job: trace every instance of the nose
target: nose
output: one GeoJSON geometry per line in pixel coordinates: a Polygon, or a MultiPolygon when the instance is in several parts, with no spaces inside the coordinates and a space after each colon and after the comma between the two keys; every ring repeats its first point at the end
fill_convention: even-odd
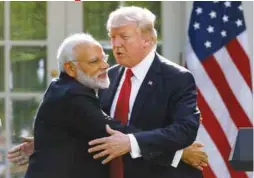
{"type": "Polygon", "coordinates": [[[112,46],[115,47],[121,47],[121,39],[120,41],[119,37],[115,37],[115,38],[111,40],[112,46]]]}
{"type": "Polygon", "coordinates": [[[109,64],[105,61],[103,61],[102,63],[102,67],[101,65],[102,69],[104,69],[105,70],[109,68],[109,64]]]}

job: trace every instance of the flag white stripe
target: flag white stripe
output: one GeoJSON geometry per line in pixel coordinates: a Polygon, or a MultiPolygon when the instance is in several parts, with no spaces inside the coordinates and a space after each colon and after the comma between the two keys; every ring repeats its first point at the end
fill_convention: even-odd
{"type": "MultiPolygon", "coordinates": [[[[237,36],[237,39],[242,46],[242,47],[247,55],[248,55],[250,62],[250,66],[252,74],[251,73],[252,81],[252,89],[254,89],[254,71],[253,58],[249,57],[251,56],[251,52],[249,51],[248,44],[248,35],[246,31],[241,34],[237,36]]],[[[253,121],[253,116],[254,116],[252,113],[252,119],[253,121]]],[[[253,99],[253,96],[252,97],[253,99]]]]}
{"type": "Polygon", "coordinates": [[[206,130],[203,125],[200,125],[199,132],[197,137],[197,141],[199,141],[205,145],[204,149],[208,154],[209,164],[214,174],[219,178],[221,178],[223,174],[223,178],[231,178],[229,171],[220,153],[209,134],[206,130]]]}
{"type": "Polygon", "coordinates": [[[252,124],[253,122],[251,118],[252,118],[252,94],[250,89],[245,81],[243,77],[233,62],[228,52],[225,48],[222,48],[214,54],[215,58],[217,62],[220,66],[225,76],[227,81],[235,96],[238,101],[242,107],[252,124]]]}
{"type": "Polygon", "coordinates": [[[216,118],[220,118],[216,121],[218,121],[223,131],[226,136],[231,147],[234,145],[235,139],[237,135],[237,128],[232,120],[226,107],[220,95],[212,82],[206,72],[202,65],[193,52],[189,51],[188,52],[190,53],[187,53],[188,57],[187,63],[188,67],[192,72],[194,76],[197,86],[202,94],[207,103],[214,114],[216,118]]]}
{"type": "MultiPolygon", "coordinates": [[[[238,35],[236,39],[238,40],[246,54],[248,55],[250,61],[251,62],[250,58],[250,52],[248,46],[248,37],[246,31],[244,31],[244,32],[239,35],[238,35]]],[[[250,65],[252,64],[250,62],[250,65]]]]}
{"type": "Polygon", "coordinates": [[[246,172],[248,177],[251,178],[253,178],[253,172],[246,172]]]}

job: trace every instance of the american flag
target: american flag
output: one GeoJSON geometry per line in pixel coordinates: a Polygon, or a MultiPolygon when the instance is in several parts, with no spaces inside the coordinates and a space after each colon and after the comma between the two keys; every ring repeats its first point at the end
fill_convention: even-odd
{"type": "Polygon", "coordinates": [[[252,114],[253,110],[252,99],[253,98],[251,72],[251,62],[247,54],[247,39],[246,26],[243,13],[243,7],[241,2],[219,1],[210,1],[202,2],[198,2],[194,2],[189,25],[188,36],[188,40],[186,52],[186,62],[188,69],[192,71],[198,87],[198,105],[201,111],[203,121],[199,131],[197,139],[205,145],[205,149],[209,157],[209,167],[204,169],[204,177],[207,178],[241,178],[252,177],[252,174],[241,171],[234,171],[228,161],[230,153],[236,138],[239,127],[253,127],[252,114]]]}

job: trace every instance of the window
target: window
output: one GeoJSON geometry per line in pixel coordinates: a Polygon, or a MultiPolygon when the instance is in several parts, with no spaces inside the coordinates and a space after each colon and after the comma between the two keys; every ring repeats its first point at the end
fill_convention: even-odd
{"type": "MultiPolygon", "coordinates": [[[[20,143],[20,135],[33,136],[33,121],[35,112],[39,104],[42,95],[46,88],[47,70],[46,66],[47,62],[47,2],[5,2],[0,2],[0,115],[3,125],[1,129],[0,142],[0,165],[4,170],[6,166],[6,159],[4,156],[6,145],[6,140],[10,140],[11,144],[10,146],[20,143]],[[8,127],[11,126],[11,128],[6,128],[6,122],[8,127]]],[[[24,177],[24,171],[17,170],[13,166],[11,169],[11,175],[7,175],[8,171],[0,171],[0,177],[6,177],[3,176],[19,178],[24,177]]]]}
{"type": "Polygon", "coordinates": [[[46,73],[45,69],[46,63],[46,47],[44,46],[14,46],[11,50],[11,62],[12,76],[11,87],[12,91],[22,92],[33,91],[39,91],[43,92],[46,88],[47,85],[46,80],[46,73]]]}
{"type": "MultiPolygon", "coordinates": [[[[111,65],[115,64],[110,43],[108,40],[108,37],[106,28],[106,24],[109,14],[114,10],[120,6],[126,6],[133,5],[147,8],[153,12],[156,16],[156,27],[158,34],[158,40],[162,39],[161,38],[161,2],[159,1],[120,1],[122,2],[116,1],[96,1],[98,2],[92,1],[85,1],[87,2],[83,2],[83,8],[84,18],[83,27],[84,31],[89,33],[93,35],[102,45],[104,49],[105,53],[110,54],[109,63],[111,65]]],[[[158,46],[157,50],[160,54],[161,52],[161,43],[162,42],[158,41],[158,46]]]]}

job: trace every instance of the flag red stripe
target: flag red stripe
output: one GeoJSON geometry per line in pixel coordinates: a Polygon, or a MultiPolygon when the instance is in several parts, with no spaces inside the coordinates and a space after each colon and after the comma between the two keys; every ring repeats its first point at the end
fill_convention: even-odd
{"type": "Polygon", "coordinates": [[[231,147],[226,136],[223,131],[216,117],[210,108],[200,92],[199,90],[198,92],[198,104],[202,114],[203,118],[204,118],[202,122],[205,128],[209,134],[223,158],[224,162],[227,167],[232,178],[247,178],[246,174],[244,172],[240,172],[234,171],[230,164],[228,163],[228,159],[231,151],[231,147]]]}
{"type": "Polygon", "coordinates": [[[208,167],[205,167],[203,171],[203,177],[206,178],[216,178],[216,176],[210,166],[208,164],[208,167]]]}
{"type": "Polygon", "coordinates": [[[239,71],[242,75],[245,81],[249,87],[252,92],[252,88],[251,71],[250,62],[248,57],[244,50],[243,49],[241,45],[238,41],[237,39],[232,39],[226,46],[227,50],[232,60],[238,69],[239,71]]]}
{"type": "Polygon", "coordinates": [[[202,64],[206,71],[208,75],[217,89],[223,101],[226,106],[233,121],[237,127],[237,128],[242,127],[252,127],[252,125],[246,114],[237,100],[224,75],[219,65],[213,55],[211,55],[205,59],[202,63],[202,64]]]}

